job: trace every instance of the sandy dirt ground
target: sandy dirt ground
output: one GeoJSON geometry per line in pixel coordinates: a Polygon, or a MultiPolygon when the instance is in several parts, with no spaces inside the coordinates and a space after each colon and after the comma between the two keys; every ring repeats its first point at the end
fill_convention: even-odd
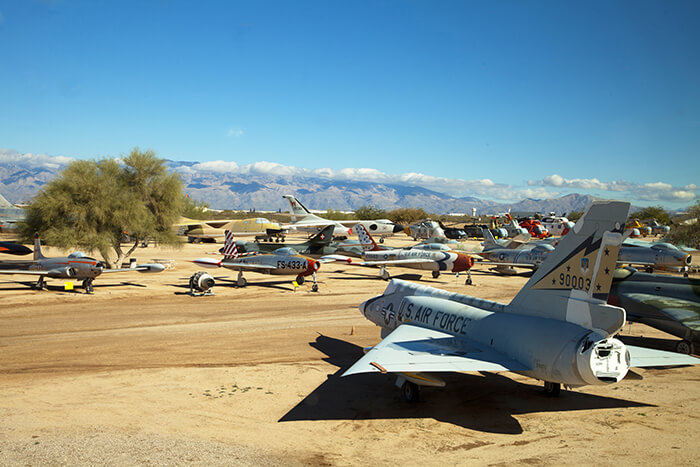
{"type": "MultiPolygon", "coordinates": [[[[359,375],[341,379],[340,374],[362,355],[362,348],[379,342],[379,329],[363,318],[356,307],[365,299],[381,293],[388,284],[378,278],[378,270],[324,263],[319,274],[319,293],[311,293],[309,281],[294,291],[291,277],[247,273],[248,287],[234,288],[235,272],[216,270],[215,296],[195,297],[188,295],[188,277],[200,268],[187,260],[212,255],[220,245],[187,245],[182,249],[140,248],[134,256],[142,263],[157,259],[174,259],[174,267],[160,274],[126,273],[100,276],[95,282],[95,294],[85,295],[81,288],[66,292],[60,280],[49,280],[49,291],[32,291],[30,277],[0,275],[0,465],[175,464],[237,465],[417,465],[454,464],[503,465],[515,463],[540,465],[583,464],[698,465],[700,430],[700,367],[636,370],[644,380],[627,379],[617,385],[589,387],[563,392],[559,399],[544,396],[539,382],[514,374],[446,374],[447,388],[423,390],[419,404],[402,403],[390,375],[359,375]]],[[[446,289],[508,303],[528,278],[473,273],[475,286],[465,286],[463,276],[443,275],[434,280],[429,273],[394,268],[391,275],[446,289]]],[[[671,350],[675,338],[637,324],[623,328],[627,340],[671,350]]],[[[394,245],[410,244],[405,236],[389,240],[394,245]]],[[[53,256],[61,251],[46,249],[53,256]]]]}

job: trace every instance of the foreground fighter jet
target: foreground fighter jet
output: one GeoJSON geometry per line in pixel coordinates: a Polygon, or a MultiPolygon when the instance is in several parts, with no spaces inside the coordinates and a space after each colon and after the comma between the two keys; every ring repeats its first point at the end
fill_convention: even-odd
{"type": "Polygon", "coordinates": [[[149,264],[135,265],[129,268],[115,269],[107,269],[104,263],[88,256],[81,252],[75,252],[65,257],[59,257],[47,258],[42,254],[39,236],[36,234],[34,244],[34,261],[24,261],[0,262],[0,274],[34,275],[39,277],[34,287],[40,290],[46,288],[45,277],[63,279],[82,280],[82,286],[87,294],[94,291],[93,282],[95,278],[104,273],[135,271],[144,273],[149,272],[162,272],[165,267],[161,264],[149,264]]]}
{"type": "Polygon", "coordinates": [[[677,276],[661,275],[637,272],[633,267],[615,270],[612,286],[608,300],[610,304],[623,307],[626,311],[628,321],[639,322],[671,334],[682,339],[676,346],[676,350],[681,353],[693,354],[700,344],[700,280],[692,278],[682,278],[677,276]]]}
{"type": "Polygon", "coordinates": [[[305,281],[305,277],[312,275],[314,283],[312,288],[313,292],[319,291],[315,272],[320,268],[320,263],[334,260],[316,260],[299,255],[294,249],[287,247],[282,247],[269,254],[239,253],[233,235],[230,231],[226,231],[225,236],[224,258],[220,260],[209,258],[194,259],[194,263],[211,268],[218,268],[222,267],[239,271],[237,282],[237,287],[246,287],[247,281],[243,276],[243,271],[254,271],[259,273],[277,275],[296,275],[296,281],[300,286],[305,281]]]}
{"type": "Polygon", "coordinates": [[[370,299],[359,306],[367,318],[381,327],[383,340],[347,370],[343,376],[366,372],[397,373],[402,395],[408,401],[417,400],[419,385],[443,387],[445,383],[435,372],[513,371],[545,382],[545,392],[553,395],[559,393],[561,384],[571,387],[609,384],[621,381],[631,367],[697,364],[700,360],[686,355],[628,346],[613,337],[625,323],[625,310],[606,304],[629,204],[620,202],[594,202],[583,217],[545,260],[523,288],[508,305],[393,279],[382,295],[370,299]]]}
{"type": "Polygon", "coordinates": [[[441,271],[458,273],[467,271],[468,277],[466,283],[471,284],[471,277],[469,271],[474,262],[470,256],[460,252],[452,251],[448,246],[441,244],[428,244],[415,246],[407,249],[397,249],[381,250],[366,230],[359,224],[356,228],[360,242],[366,250],[363,257],[364,261],[352,264],[363,266],[380,266],[380,277],[385,280],[391,278],[385,266],[395,266],[432,271],[433,278],[439,277],[441,271]]]}

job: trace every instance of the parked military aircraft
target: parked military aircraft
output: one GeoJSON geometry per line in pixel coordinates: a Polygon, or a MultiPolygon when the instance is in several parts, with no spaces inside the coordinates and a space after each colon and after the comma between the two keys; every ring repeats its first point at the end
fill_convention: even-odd
{"type": "Polygon", "coordinates": [[[34,243],[34,257],[33,261],[0,262],[0,274],[34,275],[39,277],[36,283],[33,287],[40,290],[46,288],[45,277],[61,279],[82,280],[82,286],[87,294],[94,291],[93,283],[94,279],[104,273],[127,272],[136,271],[144,273],[151,272],[163,272],[164,266],[160,264],[149,264],[135,265],[129,268],[113,269],[107,269],[104,263],[88,256],[81,252],[77,251],[65,257],[56,257],[48,258],[42,255],[40,237],[36,235],[34,243]]]}
{"type": "Polygon", "coordinates": [[[368,319],[381,327],[383,340],[347,370],[343,376],[366,372],[397,373],[402,395],[408,401],[418,400],[419,385],[443,387],[446,383],[435,372],[513,371],[545,382],[545,391],[553,395],[559,393],[561,384],[571,387],[609,384],[622,381],[630,367],[697,364],[700,360],[686,355],[628,346],[612,336],[625,324],[625,310],[606,304],[629,203],[615,202],[594,202],[580,221],[547,258],[513,300],[507,305],[394,279],[382,294],[360,304],[360,310],[368,319]]]}
{"type": "Polygon", "coordinates": [[[687,253],[668,243],[656,243],[645,246],[639,243],[629,243],[627,242],[622,245],[620,251],[618,264],[624,264],[642,266],[650,273],[655,269],[665,269],[675,271],[682,271],[687,278],[688,267],[692,262],[692,258],[691,254],[687,253]]]}
{"type": "Polygon", "coordinates": [[[517,274],[516,268],[537,269],[549,254],[554,250],[554,246],[545,242],[533,242],[520,244],[513,248],[509,247],[517,242],[509,241],[507,246],[503,246],[497,242],[488,229],[483,229],[484,241],[484,249],[478,254],[484,260],[477,260],[476,264],[492,265],[496,266],[493,271],[503,274],[517,274]]]}
{"type": "Polygon", "coordinates": [[[363,225],[365,229],[380,237],[380,242],[383,242],[384,237],[393,235],[404,230],[402,226],[395,224],[388,219],[370,220],[350,220],[336,221],[322,218],[312,213],[299,201],[293,195],[284,195],[283,197],[288,200],[293,223],[285,227],[293,228],[297,230],[311,232],[316,232],[329,225],[335,225],[334,236],[344,240],[352,234],[352,228],[356,225],[363,225]],[[298,220],[296,216],[301,216],[298,220]]]}
{"type": "Polygon", "coordinates": [[[460,252],[453,251],[445,245],[439,244],[430,244],[420,245],[404,249],[397,249],[381,250],[369,233],[359,224],[356,228],[359,239],[365,250],[362,262],[351,263],[362,266],[380,266],[380,277],[385,280],[389,279],[390,275],[386,268],[388,266],[395,266],[432,271],[432,276],[437,279],[442,271],[458,273],[468,272],[467,285],[472,283],[469,271],[473,264],[473,260],[470,256],[460,252]]]}
{"type": "Polygon", "coordinates": [[[238,288],[247,286],[247,281],[243,276],[243,271],[252,271],[265,274],[280,275],[296,275],[296,282],[300,285],[304,283],[305,277],[312,275],[314,283],[311,291],[318,292],[318,285],[315,272],[320,268],[321,263],[329,260],[316,260],[300,255],[293,249],[289,247],[281,247],[268,254],[244,253],[238,252],[234,238],[230,231],[226,231],[226,235],[223,259],[204,258],[194,259],[194,263],[211,268],[218,268],[222,267],[239,271],[237,282],[238,288]]]}
{"type": "Polygon", "coordinates": [[[15,255],[25,255],[33,253],[31,249],[23,245],[11,242],[0,242],[0,253],[15,255]]]}
{"type": "Polygon", "coordinates": [[[273,222],[265,218],[252,218],[248,219],[222,220],[211,220],[199,222],[194,221],[178,224],[181,228],[181,234],[187,236],[189,243],[211,242],[216,243],[217,239],[224,239],[224,232],[229,229],[236,237],[247,236],[254,236],[257,240],[278,241],[283,241],[287,232],[279,223],[273,222]]]}
{"type": "Polygon", "coordinates": [[[628,321],[640,322],[683,339],[676,344],[676,350],[681,353],[692,354],[697,350],[696,345],[700,343],[700,280],[692,278],[682,278],[677,276],[661,275],[637,272],[633,267],[615,270],[611,291],[608,298],[608,303],[622,307],[626,310],[628,321]]]}
{"type": "Polygon", "coordinates": [[[433,238],[448,238],[445,234],[445,232],[441,226],[436,222],[428,219],[407,226],[405,230],[406,234],[415,240],[433,238]]]}
{"type": "Polygon", "coordinates": [[[652,219],[647,225],[651,230],[652,235],[657,235],[664,236],[670,232],[670,226],[660,224],[656,219],[652,219]]]}
{"type": "Polygon", "coordinates": [[[550,235],[561,236],[566,235],[573,227],[574,223],[570,221],[565,217],[561,216],[555,216],[553,212],[549,216],[542,218],[540,221],[543,227],[548,231],[550,235]]]}

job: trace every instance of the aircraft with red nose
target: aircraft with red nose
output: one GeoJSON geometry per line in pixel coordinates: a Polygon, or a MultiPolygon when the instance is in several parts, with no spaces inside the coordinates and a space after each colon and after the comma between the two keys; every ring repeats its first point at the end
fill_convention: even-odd
{"type": "Polygon", "coordinates": [[[291,247],[281,247],[268,254],[260,254],[256,252],[248,253],[239,253],[233,235],[230,231],[225,231],[225,238],[224,255],[223,259],[204,258],[194,259],[194,263],[210,268],[226,268],[238,271],[237,286],[242,287],[247,286],[247,281],[243,276],[243,271],[252,271],[265,274],[278,275],[296,275],[296,282],[299,286],[304,283],[306,277],[312,276],[314,283],[312,289],[313,293],[319,290],[316,275],[322,262],[334,260],[316,260],[301,255],[291,247]]]}

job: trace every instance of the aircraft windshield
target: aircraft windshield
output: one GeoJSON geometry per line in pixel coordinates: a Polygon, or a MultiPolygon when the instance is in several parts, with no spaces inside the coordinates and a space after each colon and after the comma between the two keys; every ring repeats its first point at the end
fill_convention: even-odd
{"type": "Polygon", "coordinates": [[[653,248],[665,250],[671,250],[678,251],[679,249],[674,245],[667,243],[658,243],[653,245],[653,248]]]}

